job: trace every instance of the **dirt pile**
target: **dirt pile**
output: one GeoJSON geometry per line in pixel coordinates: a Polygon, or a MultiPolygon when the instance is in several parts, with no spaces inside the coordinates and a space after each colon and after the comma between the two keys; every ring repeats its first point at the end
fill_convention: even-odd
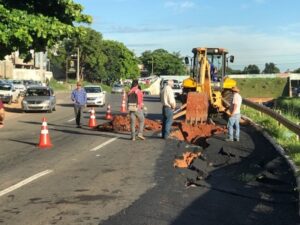
{"type": "Polygon", "coordinates": [[[178,158],[174,160],[173,165],[176,168],[188,168],[195,158],[198,158],[201,154],[201,152],[193,153],[195,152],[187,152],[183,153],[181,158],[178,158]]]}
{"type": "MultiPolygon", "coordinates": [[[[193,125],[187,124],[183,122],[175,122],[171,127],[176,130],[171,133],[171,136],[176,138],[179,140],[185,141],[197,145],[204,146],[205,139],[213,135],[214,134],[218,134],[226,132],[226,128],[221,126],[210,124],[203,124],[193,125]]],[[[99,131],[118,132],[130,132],[130,117],[127,115],[115,115],[113,120],[106,123],[102,124],[97,127],[99,131]]],[[[160,131],[162,127],[161,122],[148,119],[145,118],[145,122],[144,129],[151,131],[160,131]]],[[[136,121],[136,129],[138,128],[139,124],[138,125],[138,118],[136,121]]]]}
{"type": "Polygon", "coordinates": [[[183,141],[202,146],[205,142],[205,139],[215,134],[225,133],[227,129],[223,126],[221,126],[210,124],[203,124],[193,125],[187,124],[183,122],[178,122],[177,125],[178,129],[172,132],[171,136],[183,141]]]}
{"type": "MultiPolygon", "coordinates": [[[[98,126],[98,129],[102,131],[106,131],[113,132],[111,131],[118,132],[130,132],[130,117],[127,115],[116,115],[118,116],[114,116],[113,120],[109,122],[102,124],[98,126]]],[[[147,130],[153,131],[157,131],[161,130],[161,123],[158,121],[156,121],[148,119],[145,118],[144,129],[147,130]]],[[[138,118],[136,121],[136,130],[138,127],[138,118]]]]}

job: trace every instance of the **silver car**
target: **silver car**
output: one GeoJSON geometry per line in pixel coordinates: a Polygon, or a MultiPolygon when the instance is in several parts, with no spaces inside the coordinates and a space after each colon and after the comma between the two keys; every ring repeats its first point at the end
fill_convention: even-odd
{"type": "Polygon", "coordinates": [[[22,108],[24,112],[33,111],[46,111],[50,113],[56,110],[56,98],[52,89],[48,87],[40,86],[31,86],[27,88],[24,98],[22,102],[22,108]]]}
{"type": "Polygon", "coordinates": [[[114,84],[112,88],[111,93],[123,93],[124,91],[125,90],[123,85],[121,84],[114,84]]]}

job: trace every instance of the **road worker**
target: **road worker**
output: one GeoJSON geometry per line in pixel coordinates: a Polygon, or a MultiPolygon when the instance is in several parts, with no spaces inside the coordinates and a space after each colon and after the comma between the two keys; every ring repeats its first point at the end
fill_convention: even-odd
{"type": "Polygon", "coordinates": [[[73,90],[71,96],[71,100],[73,101],[74,105],[74,109],[76,121],[77,128],[81,128],[81,122],[80,124],[81,118],[81,116],[83,112],[84,107],[86,106],[87,100],[87,95],[85,91],[82,87],[81,82],[77,82],[76,87],[77,85],[76,89],[73,90]]]}

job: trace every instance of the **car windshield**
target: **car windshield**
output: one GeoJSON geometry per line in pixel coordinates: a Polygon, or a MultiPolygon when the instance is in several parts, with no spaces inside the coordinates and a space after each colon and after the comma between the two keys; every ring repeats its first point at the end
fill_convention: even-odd
{"type": "Polygon", "coordinates": [[[50,96],[50,91],[47,89],[28,89],[26,93],[26,96],[50,96]]]}
{"type": "Polygon", "coordinates": [[[8,91],[11,90],[12,87],[9,85],[0,85],[0,90],[8,91]]]}
{"type": "Polygon", "coordinates": [[[13,84],[22,84],[22,82],[20,81],[13,81],[13,84]]]}
{"type": "Polygon", "coordinates": [[[122,88],[122,85],[120,84],[114,84],[114,87],[117,88],[122,88]]]}
{"type": "Polygon", "coordinates": [[[101,88],[99,87],[86,87],[84,88],[87,93],[100,93],[101,92],[101,88]]]}

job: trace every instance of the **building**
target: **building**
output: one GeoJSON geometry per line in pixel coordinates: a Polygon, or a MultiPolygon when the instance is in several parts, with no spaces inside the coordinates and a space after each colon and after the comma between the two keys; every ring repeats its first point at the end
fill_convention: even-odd
{"type": "Polygon", "coordinates": [[[4,60],[0,61],[0,79],[27,80],[36,80],[44,82],[48,82],[52,79],[53,75],[49,70],[49,61],[47,57],[47,53],[31,51],[32,57],[31,61],[25,62],[19,56],[19,51],[13,53],[9,56],[6,56],[4,60]]]}

